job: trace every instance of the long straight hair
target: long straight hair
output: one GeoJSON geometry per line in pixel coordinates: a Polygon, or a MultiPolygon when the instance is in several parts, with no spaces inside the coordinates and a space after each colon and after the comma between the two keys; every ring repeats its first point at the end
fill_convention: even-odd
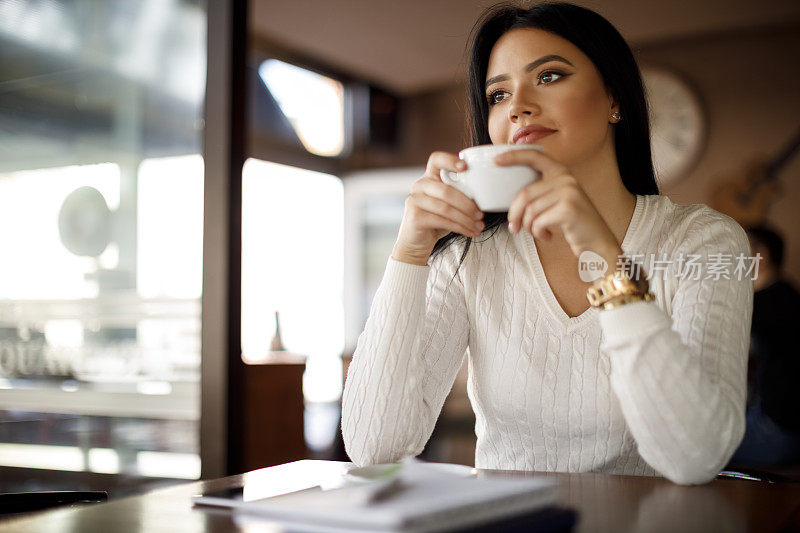
{"type": "MultiPolygon", "coordinates": [[[[594,64],[607,88],[615,95],[624,118],[613,126],[616,156],[623,184],[630,193],[640,195],[658,195],[659,191],[652,162],[648,110],[640,71],[629,45],[615,27],[602,16],[586,8],[563,2],[545,2],[526,9],[512,4],[495,5],[484,12],[473,28],[470,40],[467,105],[467,130],[471,146],[491,144],[488,128],[489,108],[484,89],[490,53],[501,36],[512,29],[523,28],[539,29],[559,36],[569,41],[582,51],[594,64]]],[[[450,233],[437,241],[432,252],[432,258],[454,242],[466,242],[459,265],[463,262],[473,239],[456,233],[450,233]]],[[[488,233],[488,239],[507,221],[507,213],[487,213],[484,217],[485,227],[481,235],[488,233]]]]}

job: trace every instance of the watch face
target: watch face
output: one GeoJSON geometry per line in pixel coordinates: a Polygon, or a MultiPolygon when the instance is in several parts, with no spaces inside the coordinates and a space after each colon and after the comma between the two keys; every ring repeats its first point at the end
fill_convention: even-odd
{"type": "Polygon", "coordinates": [[[651,125],[651,143],[656,174],[660,187],[666,189],[687,174],[698,158],[703,147],[705,135],[705,117],[698,97],[684,81],[671,72],[659,68],[645,67],[642,71],[650,113],[651,125]]]}

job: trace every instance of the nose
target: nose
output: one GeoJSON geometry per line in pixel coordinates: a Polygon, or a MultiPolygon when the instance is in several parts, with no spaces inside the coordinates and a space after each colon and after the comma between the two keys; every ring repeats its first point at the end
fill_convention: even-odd
{"type": "Polygon", "coordinates": [[[540,107],[529,99],[526,94],[518,93],[512,97],[512,101],[509,107],[509,118],[511,122],[517,122],[523,117],[530,117],[538,115],[540,112],[540,107]]]}

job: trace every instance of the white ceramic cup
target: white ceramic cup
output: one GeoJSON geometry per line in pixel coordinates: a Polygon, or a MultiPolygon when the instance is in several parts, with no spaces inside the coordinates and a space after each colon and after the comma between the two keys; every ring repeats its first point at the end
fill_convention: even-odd
{"type": "Polygon", "coordinates": [[[518,145],[483,145],[467,148],[458,153],[459,157],[467,163],[467,170],[457,173],[443,169],[439,172],[443,182],[457,189],[473,200],[483,212],[506,212],[520,190],[541,178],[541,173],[526,165],[497,166],[492,159],[499,154],[510,150],[529,149],[543,150],[541,146],[524,144],[518,145]]]}

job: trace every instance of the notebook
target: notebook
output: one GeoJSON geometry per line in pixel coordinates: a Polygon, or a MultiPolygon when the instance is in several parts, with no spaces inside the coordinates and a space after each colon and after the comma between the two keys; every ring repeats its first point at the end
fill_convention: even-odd
{"type": "MultiPolygon", "coordinates": [[[[423,533],[475,527],[543,510],[553,506],[556,500],[556,487],[550,480],[526,478],[479,477],[447,474],[429,467],[424,463],[406,464],[395,478],[375,484],[353,484],[330,489],[314,487],[278,496],[245,502],[240,498],[230,498],[226,505],[252,517],[258,516],[279,522],[290,531],[395,531],[423,533]]],[[[221,505],[220,501],[208,501],[213,495],[206,495],[205,502],[200,498],[196,502],[221,505]]],[[[237,522],[249,518],[237,516],[237,522]]]]}

